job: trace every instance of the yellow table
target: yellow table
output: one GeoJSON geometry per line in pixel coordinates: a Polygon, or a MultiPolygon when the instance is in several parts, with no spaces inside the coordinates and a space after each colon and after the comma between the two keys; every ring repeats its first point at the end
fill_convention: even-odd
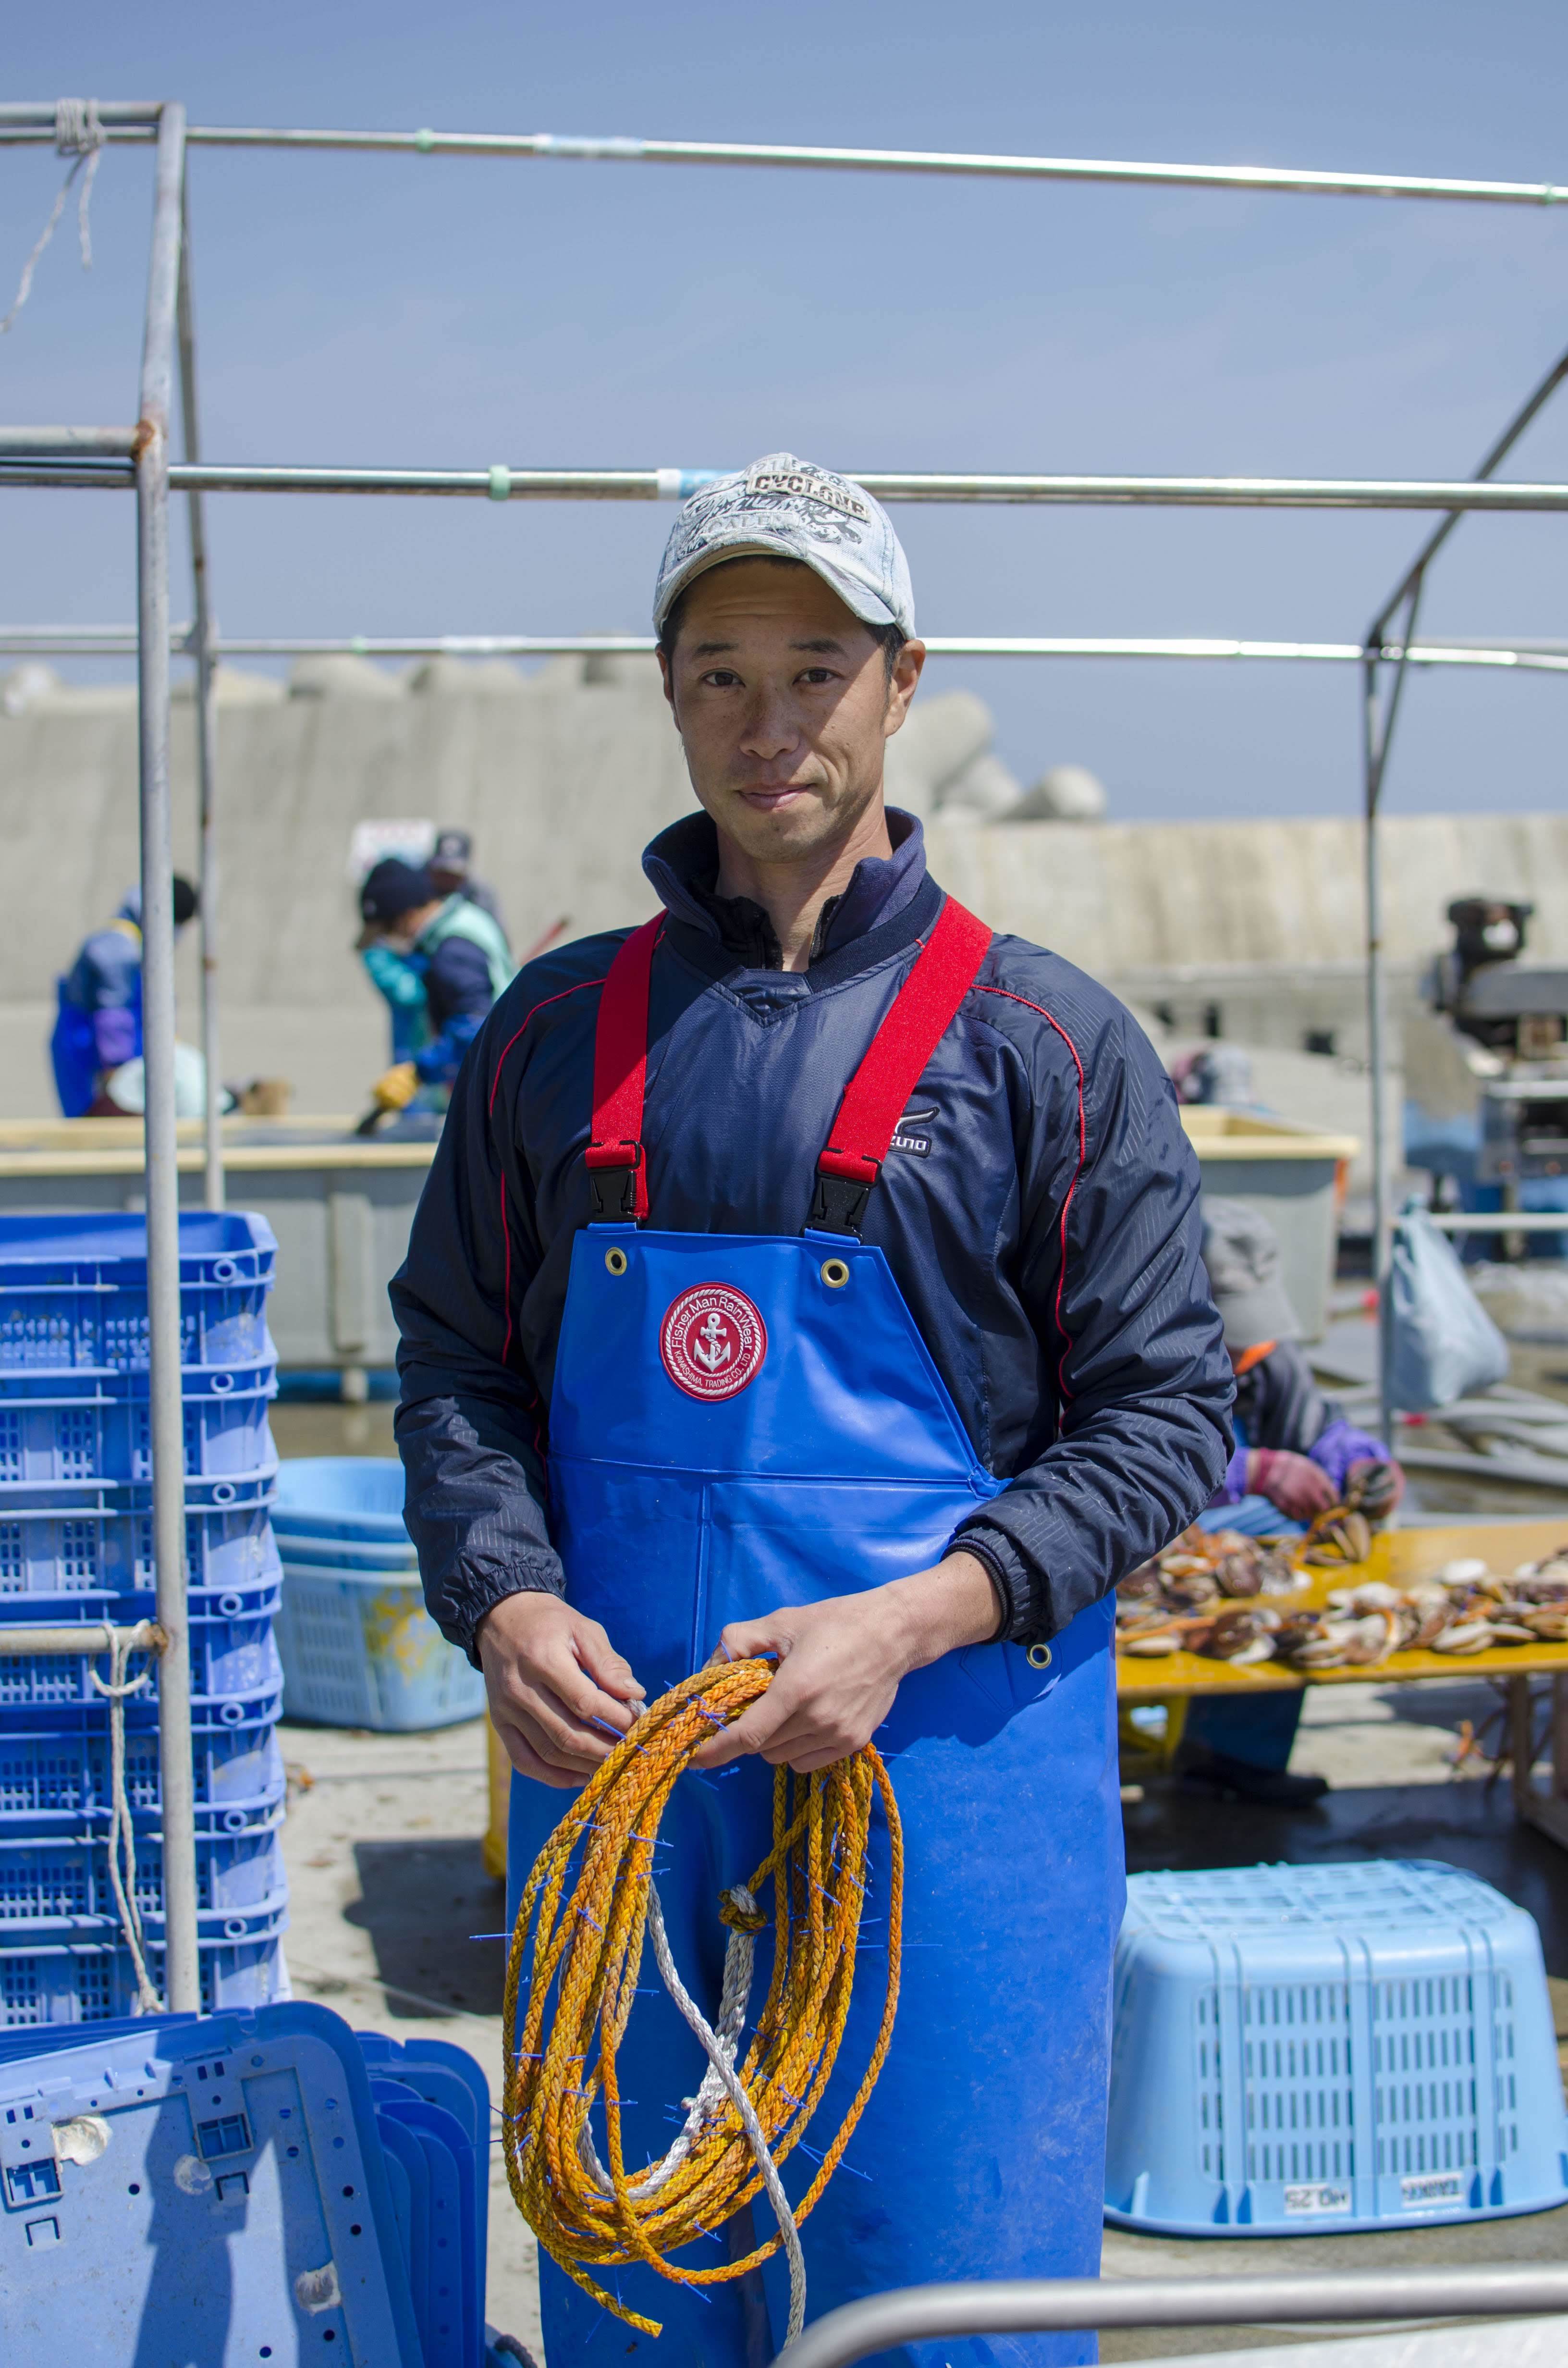
{"type": "MultiPolygon", "coordinates": [[[[1478,1676],[1507,1679],[1515,1814],[1568,1849],[1568,1644],[1537,1645],[1502,1646],[1465,1656],[1406,1650],[1376,1666],[1301,1671],[1271,1662],[1242,1668],[1183,1652],[1153,1659],[1118,1655],[1117,1689],[1119,1707],[1206,1696],[1247,1695],[1321,1685],[1449,1682],[1478,1676]],[[1537,1784],[1529,1680],[1543,1673],[1552,1679],[1550,1745],[1553,1773],[1550,1791],[1537,1784]]],[[[1568,1543],[1567,1515],[1556,1520],[1413,1528],[1377,1536],[1366,1564],[1305,1572],[1299,1592],[1266,1600],[1278,1609],[1321,1608],[1330,1589],[1377,1580],[1405,1587],[1434,1576],[1444,1565],[1460,1557],[1483,1559],[1491,1569],[1505,1575],[1568,1543]]]]}

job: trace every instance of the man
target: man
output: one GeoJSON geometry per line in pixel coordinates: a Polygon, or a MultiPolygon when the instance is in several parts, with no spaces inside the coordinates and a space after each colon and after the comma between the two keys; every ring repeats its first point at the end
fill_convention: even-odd
{"type": "Polygon", "coordinates": [[[472,841],[470,834],[458,828],[444,828],[437,831],[427,866],[438,894],[461,895],[488,914],[500,928],[504,937],[507,935],[495,890],[471,873],[472,841]]]}
{"type": "MultiPolygon", "coordinates": [[[[72,1119],[116,1108],[106,1093],[109,1077],[126,1064],[138,1060],[142,1053],[141,891],[135,887],[126,894],[113,920],[86,938],[69,973],[57,982],[57,1017],[51,1042],[51,1056],[62,1113],[72,1119]]],[[[198,911],[198,891],[187,879],[176,873],[172,880],[174,925],[177,933],[198,911]]]]}
{"type": "Polygon", "coordinates": [[[414,1047],[379,1079],[372,1089],[376,1102],[386,1111],[405,1109],[418,1095],[428,1107],[441,1109],[469,1046],[516,970],[504,934],[491,916],[461,894],[439,893],[428,869],[389,858],[372,868],[360,891],[361,933],[358,948],[367,958],[378,949],[400,962],[408,975],[423,984],[423,1014],[389,988],[390,962],[370,973],[393,1008],[394,1042],[400,1019],[411,1031],[403,1040],[414,1047]],[[415,1038],[413,1023],[423,1019],[415,1038]]]}
{"type": "MultiPolygon", "coordinates": [[[[1301,1327],[1283,1283],[1278,1237],[1267,1217],[1241,1202],[1208,1198],[1203,1204],[1203,1258],[1236,1379],[1233,1454],[1212,1506],[1201,1518],[1204,1528],[1235,1528],[1254,1536],[1300,1533],[1317,1515],[1353,1492],[1369,1521],[1386,1520],[1403,1496],[1403,1475],[1384,1442],[1349,1424],[1319,1391],[1298,1343],[1301,1327]]],[[[1325,1779],[1287,1770],[1305,1698],[1301,1691],[1264,1694],[1245,1702],[1199,1696],[1187,1707],[1178,1759],[1187,1790],[1291,1810],[1310,1807],[1330,1789],[1325,1779]]]]}
{"type": "MultiPolygon", "coordinates": [[[[779,1656],[767,1695],[706,1747],[665,1813],[665,1912],[682,1975],[711,2016],[722,1970],[719,1889],[747,1878],[767,1850],[773,1767],[816,1770],[878,1738],[905,1821],[906,1946],[897,2030],[847,2160],[802,2230],[812,2316],[857,2294],[926,2278],[1096,2272],[1099,2253],[1110,1962],[1123,1900],[1109,1590],[1207,1503],[1225,1467],[1232,1380],[1199,1262],[1196,1167],[1153,1052],[1113,998],[1057,958],[977,924],[927,876],[918,823],[883,806],[883,748],[905,717],[923,666],[905,560],[885,513],[845,479],[778,454],[709,487],[684,508],[667,546],[654,604],[665,690],[701,811],[661,834],[643,860],[663,911],[642,928],[570,945],[528,965],[465,1064],[392,1299],[400,1325],[407,1511],[434,1616],[485,1668],[492,1715],[514,1760],[511,1891],[631,1711],[715,1654],[779,1656]]],[[[660,2360],[741,2368],[783,2338],[778,2259],[734,2283],[685,2290],[639,2267],[616,2272],[621,2296],[665,2322],[660,2360]]],[[[620,2052],[628,2162],[659,2157],[703,2061],[671,2005],[640,1998],[620,2052]]],[[[846,2039],[819,2113],[830,2131],[863,2071],[881,2006],[889,1863],[881,1819],[872,1830],[869,1916],[846,2039]]],[[[621,2360],[626,2334],[547,2261],[543,2309],[551,2357],[621,2360]]],[[[713,2238],[740,2261],[767,2229],[744,2212],[713,2238]]],[[[1024,2346],[1038,2362],[1093,2359],[1091,2337],[1024,2346]]]]}

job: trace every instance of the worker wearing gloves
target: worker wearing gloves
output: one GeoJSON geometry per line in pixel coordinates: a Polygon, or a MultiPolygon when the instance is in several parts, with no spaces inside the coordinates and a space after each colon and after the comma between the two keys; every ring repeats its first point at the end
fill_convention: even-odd
{"type": "MultiPolygon", "coordinates": [[[[1389,1519],[1403,1495],[1403,1476],[1384,1443],[1347,1422],[1320,1393],[1298,1341],[1301,1327],[1282,1282],[1279,1241],[1268,1220],[1244,1203],[1209,1198],[1203,1202],[1203,1257],[1236,1379],[1233,1452],[1224,1480],[1201,1524],[1266,1536],[1300,1532],[1320,1513],[1352,1495],[1369,1522],[1389,1519]]],[[[1286,1772],[1305,1696],[1297,1690],[1261,1695],[1246,1702],[1199,1696],[1187,1707],[1178,1762],[1187,1789],[1283,1808],[1308,1807],[1329,1789],[1324,1779],[1286,1772]]]]}
{"type": "MultiPolygon", "coordinates": [[[[928,2279],[1097,2273],[1112,1956],[1123,1900],[1110,1590],[1206,1504],[1226,1468],[1231,1375],[1200,1263],[1196,1166],[1160,1064],[1123,1008],[1064,961],[975,921],[927,874],[919,823],[883,805],[883,748],[905,718],[923,665],[905,559],[886,514],[854,483],[779,454],[710,484],[684,507],[667,544],[653,607],[666,692],[699,805],[644,854],[655,917],[531,961],[490,1019],[461,1073],[392,1298],[402,1335],[398,1439],[429,1609],[485,1671],[492,1717],[512,1757],[511,1904],[540,1847],[633,1711],[713,1656],[778,1656],[773,1684],[676,1788],[661,1825],[663,1909],[676,1965],[705,2014],[717,2011],[725,1940],[717,1898],[767,1852],[774,1766],[818,1770],[877,1738],[905,1833],[905,1958],[892,2044],[847,2158],[802,2230],[812,2316],[864,2293],[928,2279]]],[[[687,2289],[638,2266],[613,2272],[621,2297],[665,2323],[660,2360],[739,2368],[782,2340],[783,2267],[778,2257],[738,2283],[687,2289]]],[[[667,1998],[639,1997],[619,2052],[626,2161],[657,2159],[705,2061],[667,1998]]],[[[620,2362],[626,2333],[548,2260],[541,2278],[549,2356],[620,2362]]],[[[873,1924],[821,2125],[832,2130],[867,2061],[882,2004],[873,1924]]],[[[879,1812],[870,1835],[869,1916],[886,1917],[889,1839],[879,1812]]],[[[1093,2360],[1092,2336],[1009,2345],[1037,2363],[1093,2360]]],[[[767,2234],[746,2209],[714,2237],[738,2260],[767,2234]]],[[[963,2368],[991,2351],[960,2343],[940,2355],[963,2368]]]]}
{"type": "MultiPolygon", "coordinates": [[[[57,983],[57,1017],[51,1042],[51,1064],[63,1116],[75,1118],[117,1108],[106,1090],[112,1076],[142,1053],[141,891],[129,890],[112,921],[85,939],[70,972],[57,983]]],[[[174,925],[177,933],[198,911],[198,892],[188,880],[176,873],[172,880],[174,925]]]]}
{"type": "MultiPolygon", "coordinates": [[[[402,964],[422,985],[425,1017],[423,1042],[375,1082],[374,1099],[384,1111],[405,1109],[418,1098],[423,1108],[442,1109],[467,1050],[516,970],[504,934],[488,912],[459,894],[441,894],[427,870],[390,858],[372,868],[360,891],[362,930],[358,948],[367,959],[375,951],[402,964]]],[[[384,979],[371,972],[395,1010],[405,1008],[401,994],[394,999],[384,979]]]]}

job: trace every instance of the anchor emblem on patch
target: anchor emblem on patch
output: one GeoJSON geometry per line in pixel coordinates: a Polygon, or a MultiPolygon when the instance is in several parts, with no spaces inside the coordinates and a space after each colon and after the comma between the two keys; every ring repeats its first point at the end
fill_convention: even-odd
{"type": "Polygon", "coordinates": [[[702,1283],[680,1294],[666,1312],[660,1328],[661,1359],[670,1378],[685,1394],[703,1401],[731,1397],[747,1385],[763,1364],[768,1344],[761,1312],[745,1294],[724,1284],[702,1283]]]}

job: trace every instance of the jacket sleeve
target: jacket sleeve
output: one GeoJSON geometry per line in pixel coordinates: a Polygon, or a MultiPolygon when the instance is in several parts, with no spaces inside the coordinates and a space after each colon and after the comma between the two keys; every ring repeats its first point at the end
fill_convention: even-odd
{"type": "Polygon", "coordinates": [[[531,1178],[513,1149],[510,1124],[489,1123],[483,1053],[492,1039],[488,1030],[464,1062],[412,1231],[408,1255],[389,1292],[401,1336],[398,1360],[402,1388],[394,1429],[405,1473],[405,1520],[418,1553],[427,1607],[443,1634],[477,1661],[473,1633],[485,1613],[506,1595],[528,1589],[562,1593],[563,1575],[548,1533],[540,1395],[524,1366],[508,1318],[539,1264],[531,1178]]]}
{"type": "Polygon", "coordinates": [[[1065,1162],[1060,1095],[1042,1090],[1020,1175],[1021,1291],[1049,1369],[1057,1374],[1060,1417],[1056,1439],[957,1533],[952,1543],[977,1551],[1011,1607],[1001,1634],[1023,1645],[1048,1640],[1175,1536],[1209,1503],[1223,1479],[1233,1447],[1229,1417],[1235,1384],[1201,1259],[1198,1162],[1182,1129],[1172,1087],[1145,1037],[1119,1008],[1084,1052],[1081,1099],[1065,1162]]]}

